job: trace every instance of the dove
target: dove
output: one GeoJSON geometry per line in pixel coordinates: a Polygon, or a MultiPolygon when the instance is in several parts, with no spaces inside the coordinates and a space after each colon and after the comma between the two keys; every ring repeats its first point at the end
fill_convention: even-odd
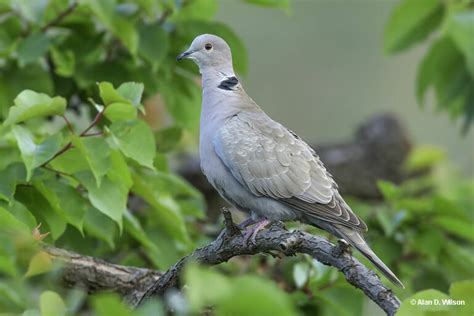
{"type": "Polygon", "coordinates": [[[278,221],[298,221],[312,225],[328,232],[356,248],[383,273],[386,277],[396,285],[403,288],[403,284],[396,276],[377,256],[366,243],[363,234],[367,230],[367,226],[350,208],[338,191],[338,186],[313,149],[292,131],[269,117],[248,95],[234,72],[230,46],[223,39],[215,35],[204,34],[196,37],[187,50],[177,56],[177,60],[190,59],[198,65],[202,80],[202,106],[200,120],[200,135],[199,148],[202,171],[210,183],[226,201],[238,209],[251,215],[240,227],[249,227],[253,238],[257,236],[258,232],[271,222],[278,221]]]}

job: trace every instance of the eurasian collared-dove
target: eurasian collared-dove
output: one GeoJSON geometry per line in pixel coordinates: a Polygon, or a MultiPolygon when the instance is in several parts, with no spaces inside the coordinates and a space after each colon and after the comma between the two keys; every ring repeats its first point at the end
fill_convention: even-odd
{"type": "Polygon", "coordinates": [[[190,58],[197,64],[202,75],[203,98],[200,125],[200,155],[202,171],[221,196],[237,208],[250,214],[255,224],[254,234],[270,221],[286,221],[297,220],[321,228],[346,241],[357,249],[365,256],[390,280],[398,286],[403,287],[402,283],[368,246],[361,233],[367,230],[366,224],[354,214],[350,207],[339,194],[337,185],[313,150],[301,139],[291,131],[269,117],[262,110],[246,93],[234,73],[230,48],[224,40],[214,35],[205,34],[196,37],[189,48],[176,59],[190,58]]]}

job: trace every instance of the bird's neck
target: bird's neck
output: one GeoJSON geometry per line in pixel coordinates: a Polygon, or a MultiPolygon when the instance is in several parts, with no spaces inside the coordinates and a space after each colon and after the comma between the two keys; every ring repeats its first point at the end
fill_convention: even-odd
{"type": "Polygon", "coordinates": [[[218,69],[214,68],[207,68],[201,70],[202,80],[203,89],[209,89],[214,87],[218,87],[220,83],[221,82],[229,78],[236,78],[235,74],[232,68],[233,67],[223,67],[218,69]]]}
{"type": "Polygon", "coordinates": [[[201,125],[204,124],[209,128],[209,126],[218,125],[223,121],[230,117],[243,111],[261,111],[252,99],[247,95],[238,79],[231,68],[226,71],[222,69],[210,69],[201,72],[202,76],[202,96],[201,125]]]}

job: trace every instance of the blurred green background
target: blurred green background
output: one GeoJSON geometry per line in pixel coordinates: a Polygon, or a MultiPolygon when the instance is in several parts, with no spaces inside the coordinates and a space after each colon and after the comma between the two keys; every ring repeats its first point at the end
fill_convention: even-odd
{"type": "Polygon", "coordinates": [[[472,129],[463,137],[459,136],[460,122],[455,123],[436,109],[433,96],[429,97],[425,108],[421,108],[416,104],[415,85],[417,66],[432,40],[432,38],[408,51],[389,56],[384,53],[383,42],[384,28],[391,13],[399,1],[320,1],[301,0],[292,2],[289,15],[282,10],[261,8],[237,1],[222,1],[216,18],[230,25],[241,37],[249,52],[249,71],[244,80],[246,90],[272,117],[289,127],[306,140],[312,143],[334,142],[350,138],[357,125],[377,112],[394,112],[401,118],[416,143],[433,144],[445,148],[450,158],[462,170],[472,174],[474,170],[474,133],[472,129]]]}

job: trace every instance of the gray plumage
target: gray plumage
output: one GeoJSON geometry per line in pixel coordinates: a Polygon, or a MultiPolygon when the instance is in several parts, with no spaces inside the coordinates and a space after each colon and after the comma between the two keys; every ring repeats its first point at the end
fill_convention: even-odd
{"type": "Polygon", "coordinates": [[[261,109],[246,93],[234,73],[230,48],[224,40],[214,35],[205,34],[196,37],[187,51],[180,55],[177,59],[188,58],[196,62],[202,75],[203,95],[200,125],[200,154],[202,171],[216,190],[230,203],[239,209],[247,212],[254,218],[263,218],[282,221],[297,220],[308,223],[325,230],[346,241],[357,249],[373,263],[389,279],[397,285],[403,287],[400,281],[369,247],[361,234],[367,230],[367,226],[351,209],[338,192],[337,185],[316,154],[308,145],[291,131],[269,117],[261,109]]]}

